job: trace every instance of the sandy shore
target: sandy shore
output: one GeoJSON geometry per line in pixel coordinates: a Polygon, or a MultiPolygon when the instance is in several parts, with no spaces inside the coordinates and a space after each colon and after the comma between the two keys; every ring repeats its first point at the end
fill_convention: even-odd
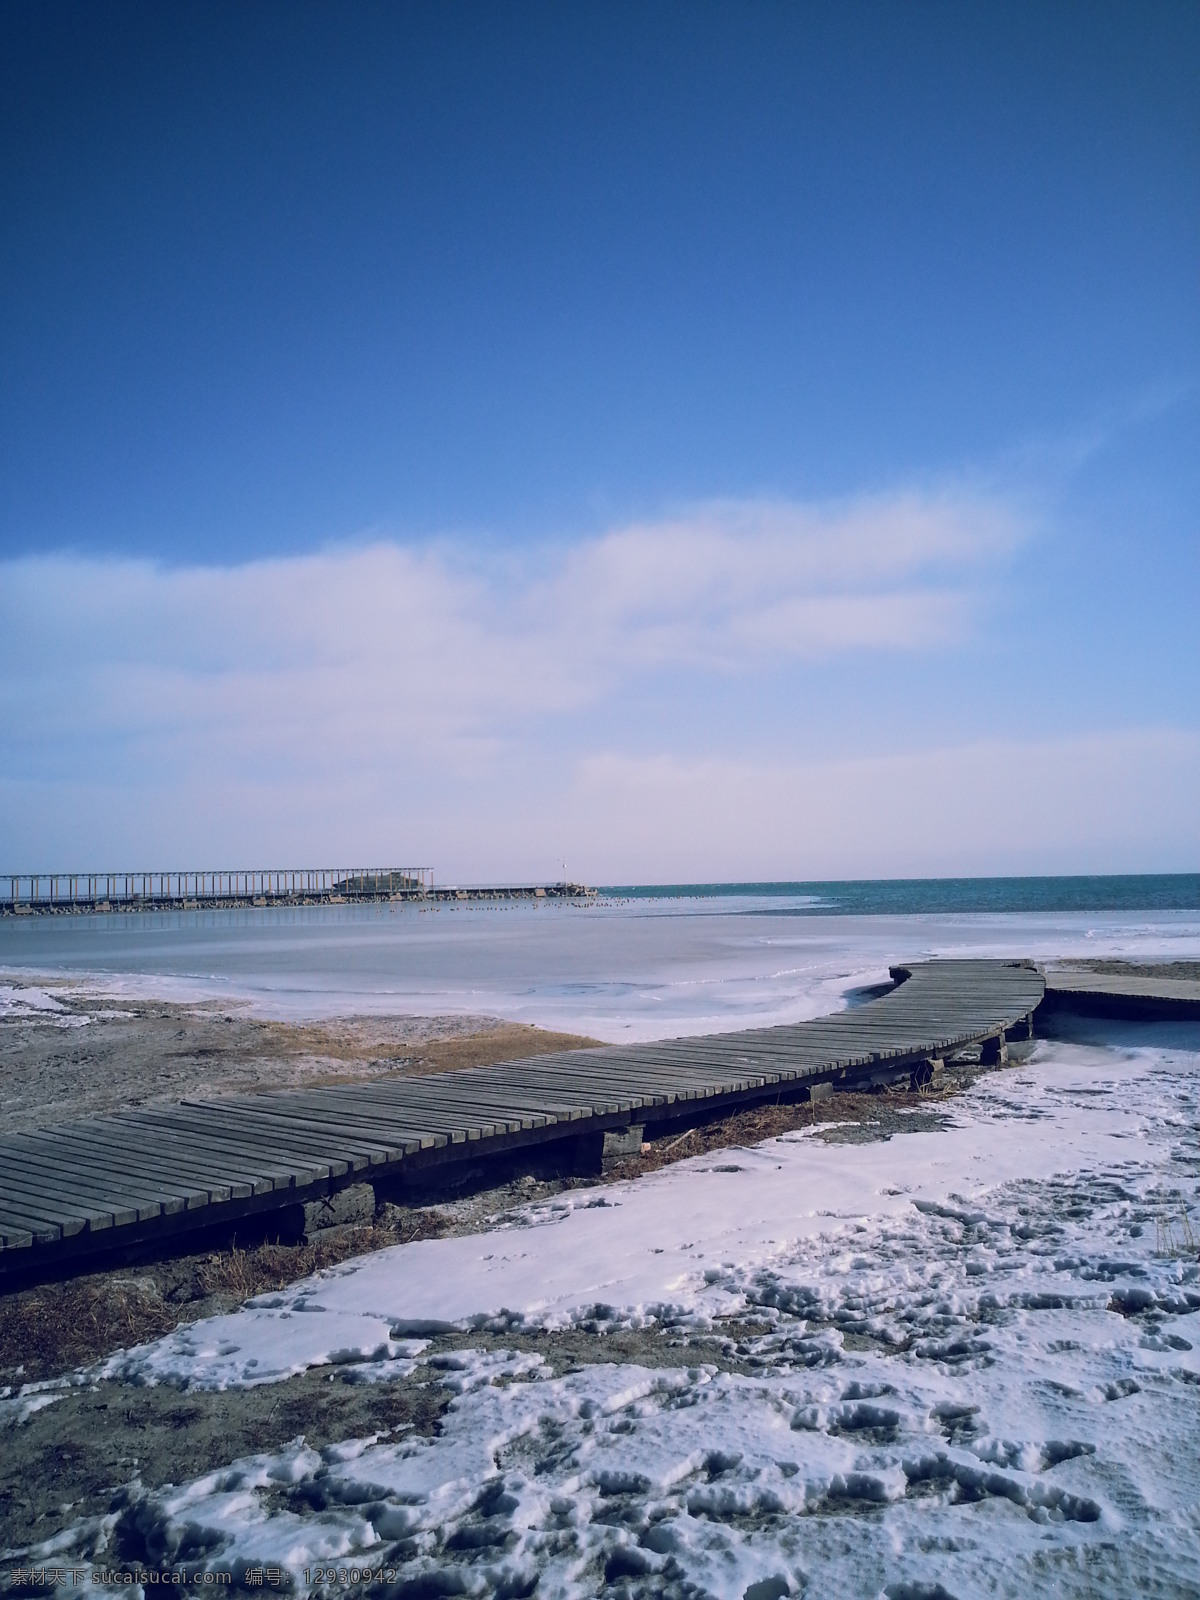
{"type": "Polygon", "coordinates": [[[1187,960],[1140,962],[1111,958],[1079,958],[1059,960],[1048,964],[1048,971],[1084,971],[1104,975],[1200,982],[1200,961],[1187,960]]]}
{"type": "Polygon", "coordinates": [[[354,1016],[298,1025],[255,1017],[247,1006],[118,999],[66,982],[3,986],[0,1013],[0,1119],[10,1132],[120,1112],[132,1106],[362,1079],[385,1074],[422,1074],[575,1048],[597,1041],[482,1016],[354,1016]]]}

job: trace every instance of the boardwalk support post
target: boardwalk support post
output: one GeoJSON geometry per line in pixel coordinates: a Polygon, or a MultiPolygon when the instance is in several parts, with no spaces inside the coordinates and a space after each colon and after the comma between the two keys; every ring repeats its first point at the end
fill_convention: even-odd
{"type": "Polygon", "coordinates": [[[631,1125],[627,1127],[607,1130],[604,1134],[601,1155],[601,1171],[607,1170],[621,1161],[641,1154],[643,1145],[644,1125],[631,1125]]]}
{"type": "Polygon", "coordinates": [[[929,1088],[935,1077],[940,1075],[944,1069],[944,1058],[936,1056],[930,1056],[917,1062],[910,1071],[910,1089],[916,1093],[929,1088]]]}
{"type": "Polygon", "coordinates": [[[981,1049],[981,1064],[992,1066],[1006,1066],[1008,1062],[1008,1052],[1006,1034],[1002,1031],[982,1041],[981,1049]]]}
{"type": "Polygon", "coordinates": [[[351,1225],[368,1226],[373,1222],[376,1206],[374,1187],[367,1183],[357,1183],[304,1204],[304,1236],[330,1227],[351,1225]]]}

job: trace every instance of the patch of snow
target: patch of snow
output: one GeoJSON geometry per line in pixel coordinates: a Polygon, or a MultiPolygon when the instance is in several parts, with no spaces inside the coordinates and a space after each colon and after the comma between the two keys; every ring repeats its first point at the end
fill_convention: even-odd
{"type": "Polygon", "coordinates": [[[249,1302],[246,1310],[185,1324],[156,1344],[117,1354],[92,1371],[95,1378],[138,1383],[169,1381],[185,1388],[193,1386],[214,1390],[257,1386],[294,1377],[314,1366],[371,1364],[373,1376],[388,1378],[408,1374],[426,1342],[393,1336],[389,1320],[362,1313],[332,1310],[309,1298],[276,1295],[249,1302]]]}
{"type": "Polygon", "coordinates": [[[15,1016],[27,1016],[31,1014],[49,1014],[60,1013],[65,1009],[60,1001],[46,989],[31,985],[0,984],[0,1018],[15,1016]]]}
{"type": "Polygon", "coordinates": [[[300,1442],[170,1490],[142,1493],[131,1513],[151,1554],[235,1572],[270,1563],[288,1567],[299,1587],[336,1592],[328,1568],[383,1567],[428,1593],[579,1595],[613,1585],[630,1595],[712,1595],[765,1600],[801,1592],[855,1596],[1200,1593],[1200,1265],[1182,1242],[1197,1205],[1200,1054],[1181,1034],[1142,1029],[1122,1045],[1044,1043],[1023,1068],[990,1075],[952,1106],[953,1127],[866,1145],[830,1145],[801,1133],[768,1142],[718,1166],[703,1156],[636,1182],[529,1206],[497,1233],[396,1246],[113,1359],[108,1375],[209,1387],[267,1382],[341,1358],[354,1378],[383,1381],[422,1363],[454,1396],[436,1437],[394,1436],[316,1452],[300,1442]],[[594,1333],[595,1362],[556,1376],[541,1356],[495,1348],[439,1354],[418,1342],[447,1327],[478,1329],[502,1345],[506,1328],[594,1333]],[[667,1366],[606,1362],[603,1334],[616,1328],[665,1330],[667,1366]]]}
{"type": "Polygon", "coordinates": [[[45,988],[35,985],[0,984],[0,1021],[34,1023],[60,1028],[75,1028],[85,1026],[92,1020],[89,1016],[69,1012],[54,994],[45,988]]]}
{"type": "Polygon", "coordinates": [[[66,1388],[65,1384],[57,1386],[57,1392],[49,1392],[50,1385],[25,1385],[15,1394],[0,1394],[0,1428],[22,1425],[38,1412],[52,1405],[63,1398],[66,1388]]]}

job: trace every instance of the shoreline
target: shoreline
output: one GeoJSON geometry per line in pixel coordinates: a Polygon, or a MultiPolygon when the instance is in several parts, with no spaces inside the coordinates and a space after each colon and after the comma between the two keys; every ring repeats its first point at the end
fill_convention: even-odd
{"type": "Polygon", "coordinates": [[[30,1131],[46,1123],[100,1116],[138,1106],[366,1080],[383,1075],[417,1076],[592,1045],[598,1041],[486,1015],[353,1015],[314,1022],[291,1022],[261,1017],[247,1003],[134,998],[62,981],[43,980],[24,989],[37,1003],[0,1012],[0,1116],[11,1133],[30,1131]]]}

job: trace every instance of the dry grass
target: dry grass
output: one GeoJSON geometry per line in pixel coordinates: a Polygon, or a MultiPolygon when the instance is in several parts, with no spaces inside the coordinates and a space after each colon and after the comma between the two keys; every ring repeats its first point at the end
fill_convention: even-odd
{"type": "Polygon", "coordinates": [[[118,1349],[156,1338],[182,1323],[229,1308],[255,1295],[279,1290],[315,1272],[351,1258],[413,1239],[437,1237],[446,1227],[436,1212],[417,1212],[400,1224],[334,1230],[301,1244],[266,1243],[247,1249],[231,1248],[128,1269],[102,1272],[0,1296],[0,1386],[40,1381],[92,1362],[118,1349]]]}
{"type": "Polygon", "coordinates": [[[0,1380],[9,1385],[52,1377],[129,1343],[140,1343],[171,1330],[181,1319],[179,1310],[165,1304],[158,1295],[115,1274],[102,1274],[88,1279],[49,1285],[0,1299],[0,1380]]]}
{"type": "Polygon", "coordinates": [[[1200,1245],[1186,1207],[1176,1215],[1162,1213],[1156,1219],[1156,1255],[1170,1259],[1195,1259],[1200,1253],[1200,1245]]]}
{"type": "Polygon", "coordinates": [[[382,1073],[406,1077],[427,1075],[596,1046],[601,1042],[588,1037],[548,1031],[530,1025],[504,1023],[476,1031],[414,1042],[389,1040],[385,1024],[372,1020],[298,1026],[290,1024],[267,1024],[279,1034],[272,1043],[279,1054],[330,1063],[323,1071],[309,1073],[305,1079],[306,1088],[351,1082],[382,1073]]]}
{"type": "Polygon", "coordinates": [[[303,1277],[355,1257],[405,1242],[438,1237],[445,1232],[445,1222],[436,1210],[414,1211],[399,1221],[355,1228],[333,1229],[298,1244],[265,1243],[245,1251],[235,1247],[200,1258],[198,1272],[200,1285],[205,1295],[231,1295],[240,1300],[281,1289],[303,1277]]]}
{"type": "Polygon", "coordinates": [[[522,1024],[504,1024],[484,1032],[435,1040],[415,1048],[404,1070],[406,1075],[443,1072],[595,1046],[601,1042],[587,1037],[549,1031],[522,1024]]]}
{"type": "Polygon", "coordinates": [[[933,1092],[892,1089],[878,1093],[840,1093],[821,1101],[786,1104],[764,1104],[738,1112],[719,1121],[697,1127],[679,1135],[665,1137],[646,1144],[640,1156],[632,1157],[615,1169],[620,1177],[652,1172],[672,1163],[735,1146],[751,1146],[790,1131],[828,1124],[877,1122],[902,1112],[929,1108],[961,1091],[961,1084],[949,1080],[944,1087],[933,1092]]]}

